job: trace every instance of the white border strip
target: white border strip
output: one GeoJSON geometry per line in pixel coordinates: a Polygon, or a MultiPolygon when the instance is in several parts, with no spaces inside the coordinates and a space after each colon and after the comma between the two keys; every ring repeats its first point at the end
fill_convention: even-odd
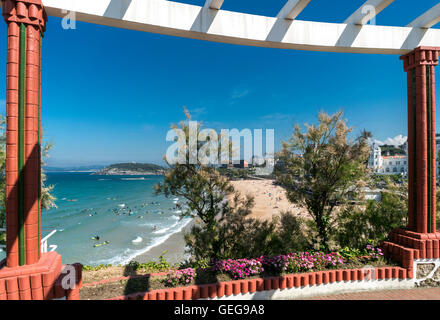
{"type": "Polygon", "coordinates": [[[379,54],[405,54],[420,46],[440,46],[440,29],[425,29],[421,28],[349,24],[291,20],[223,10],[217,10],[171,1],[155,0],[42,0],[48,15],[64,18],[69,16],[70,12],[75,12],[75,18],[81,21],[115,27],[189,38],[242,45],[301,50],[379,54]]]}

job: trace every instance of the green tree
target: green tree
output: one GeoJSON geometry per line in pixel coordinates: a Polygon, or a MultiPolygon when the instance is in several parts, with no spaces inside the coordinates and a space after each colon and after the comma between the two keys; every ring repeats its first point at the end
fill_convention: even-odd
{"type": "MultiPolygon", "coordinates": [[[[4,116],[0,116],[0,227],[3,227],[5,225],[6,213],[6,197],[5,193],[6,177],[5,173],[6,153],[6,120],[4,116]]],[[[54,186],[52,185],[46,185],[46,176],[42,169],[41,174],[41,204],[43,209],[49,209],[56,206],[55,202],[56,198],[52,194],[54,186]]],[[[49,150],[54,146],[50,143],[47,143],[42,146],[41,154],[42,152],[42,167],[44,164],[43,158],[48,157],[49,150]]]]}
{"type": "Polygon", "coordinates": [[[292,202],[305,207],[313,219],[313,226],[316,230],[317,236],[316,241],[321,250],[329,251],[330,231],[335,225],[336,221],[335,208],[353,206],[355,201],[359,199],[363,188],[366,184],[367,162],[369,154],[368,139],[371,135],[364,131],[358,136],[353,139],[348,138],[352,131],[347,125],[342,112],[331,115],[322,112],[318,114],[319,125],[307,125],[304,133],[299,126],[295,124],[292,136],[289,141],[282,143],[282,151],[277,155],[282,166],[277,166],[275,173],[278,181],[286,190],[288,199],[292,202]]]}
{"type": "MultiPolygon", "coordinates": [[[[180,206],[182,210],[182,216],[192,216],[195,222],[190,231],[184,235],[187,246],[187,252],[190,253],[193,261],[210,261],[229,258],[247,258],[296,251],[307,247],[302,226],[302,220],[288,213],[282,214],[280,218],[276,218],[270,221],[262,221],[248,217],[254,204],[253,198],[248,196],[244,197],[234,190],[227,177],[221,174],[217,168],[198,162],[194,164],[189,163],[189,153],[186,153],[186,163],[169,164],[170,168],[167,172],[162,183],[156,184],[156,193],[161,193],[168,197],[177,196],[184,199],[185,206],[180,206]]],[[[185,149],[189,142],[189,131],[188,122],[191,118],[186,110],[187,119],[178,126],[172,125],[173,130],[181,129],[185,134],[185,139],[181,144],[181,148],[185,149]]],[[[197,150],[202,150],[202,144],[198,143],[197,150]]],[[[197,135],[200,131],[201,124],[197,129],[197,135]]],[[[229,146],[230,153],[232,148],[229,146]]]]}
{"type": "Polygon", "coordinates": [[[338,217],[337,227],[335,230],[335,237],[341,247],[348,247],[362,249],[369,243],[375,246],[379,245],[381,241],[385,240],[393,229],[405,227],[407,223],[408,207],[408,203],[407,182],[396,182],[391,176],[382,176],[381,179],[386,185],[382,187],[381,198],[379,201],[373,200],[368,200],[365,207],[352,208],[343,210],[338,217]]]}
{"type": "Polygon", "coordinates": [[[239,238],[245,237],[245,226],[246,216],[248,216],[253,205],[253,199],[249,197],[241,198],[239,194],[235,193],[232,199],[223,203],[215,212],[215,218],[212,223],[208,224],[200,220],[198,214],[196,220],[189,233],[185,234],[185,239],[187,246],[187,253],[191,254],[192,259],[198,261],[202,260],[213,261],[227,258],[238,257],[242,252],[239,238]]]}
{"type": "MultiPolygon", "coordinates": [[[[171,128],[178,134],[179,130],[185,134],[182,140],[178,141],[180,149],[186,151],[185,156],[186,161],[180,163],[170,164],[165,156],[164,159],[171,168],[166,172],[163,183],[159,183],[155,186],[156,194],[163,193],[166,197],[177,196],[185,199],[185,207],[179,205],[182,210],[182,217],[186,216],[190,216],[196,219],[200,224],[193,227],[191,233],[198,234],[198,239],[204,238],[204,244],[207,249],[203,254],[215,259],[221,257],[221,244],[222,240],[219,234],[219,225],[224,215],[229,214],[235,210],[239,210],[248,213],[253,203],[252,199],[237,198],[236,208],[231,207],[227,199],[235,194],[234,189],[227,178],[221,175],[216,168],[211,165],[202,163],[201,159],[197,156],[201,151],[204,143],[198,141],[196,145],[196,162],[191,164],[190,157],[191,150],[189,150],[190,134],[189,121],[192,119],[189,113],[185,108],[186,121],[182,121],[179,126],[173,125],[171,128]]],[[[198,123],[196,130],[196,137],[198,137],[201,130],[202,123],[198,123]]],[[[197,257],[201,255],[195,247],[193,252],[197,257]]],[[[196,245],[196,242],[190,240],[189,245],[196,245]]]]}
{"type": "MultiPolygon", "coordinates": [[[[183,211],[182,216],[190,216],[198,218],[209,228],[215,227],[216,221],[216,217],[225,203],[225,197],[233,193],[234,191],[227,178],[220,175],[218,171],[212,166],[202,164],[196,153],[196,163],[190,163],[190,152],[188,152],[190,136],[188,123],[191,119],[189,112],[185,109],[187,120],[180,122],[180,128],[176,125],[172,125],[172,129],[176,131],[181,129],[185,133],[184,141],[180,141],[179,149],[186,151],[184,163],[171,164],[164,155],[164,160],[170,168],[164,177],[163,183],[159,183],[155,186],[156,194],[163,193],[166,197],[175,196],[183,197],[185,199],[186,209],[179,205],[183,211]]],[[[196,130],[196,135],[198,138],[202,124],[198,122],[196,130]]],[[[197,154],[199,152],[203,144],[198,141],[196,147],[197,154]]]]}

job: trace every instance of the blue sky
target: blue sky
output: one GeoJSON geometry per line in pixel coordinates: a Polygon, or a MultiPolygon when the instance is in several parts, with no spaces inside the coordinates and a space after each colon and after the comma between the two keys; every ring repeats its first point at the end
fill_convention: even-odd
{"type": "MultiPolygon", "coordinates": [[[[293,123],[314,122],[318,111],[323,110],[330,113],[343,109],[350,125],[355,127],[356,133],[364,128],[371,131],[378,140],[407,133],[406,77],[399,56],[327,53],[249,47],[215,43],[119,29],[78,22],[76,30],[62,30],[61,19],[50,17],[43,45],[42,92],[42,117],[45,139],[55,143],[48,164],[56,166],[99,164],[128,161],[161,163],[162,156],[170,144],[165,139],[169,126],[184,118],[182,110],[185,105],[197,120],[203,120],[207,126],[217,129],[224,128],[275,128],[275,141],[289,138],[293,123]]],[[[327,0],[313,0],[297,19],[340,23],[362,4],[365,0],[341,0],[335,5],[327,0]]],[[[432,0],[416,1],[398,0],[377,16],[376,24],[405,25],[439,2],[432,0]]],[[[274,16],[284,4],[285,0],[226,0],[222,9],[274,16]]],[[[0,57],[0,78],[6,79],[6,23],[0,23],[1,44],[0,57]]],[[[0,111],[5,112],[5,80],[0,87],[0,111]]],[[[186,0],[181,2],[203,5],[204,0],[186,0]]]]}

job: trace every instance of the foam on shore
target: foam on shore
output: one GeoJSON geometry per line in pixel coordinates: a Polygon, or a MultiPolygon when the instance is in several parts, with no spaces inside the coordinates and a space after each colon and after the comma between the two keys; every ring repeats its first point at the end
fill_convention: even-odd
{"type": "MultiPolygon", "coordinates": [[[[163,247],[165,248],[157,255],[154,257],[157,258],[160,254],[160,253],[166,250],[174,255],[178,255],[179,254],[171,245],[166,242],[174,235],[182,233],[183,229],[188,226],[192,219],[188,218],[184,218],[177,224],[177,228],[166,234],[153,240],[151,244],[144,248],[139,250],[134,250],[129,248],[125,249],[123,253],[114,257],[109,259],[105,259],[93,262],[94,265],[106,264],[117,265],[127,265],[130,261],[134,260],[140,262],[138,258],[144,262],[150,261],[151,259],[144,261],[143,257],[151,255],[147,254],[154,248],[163,247]],[[168,248],[168,244],[170,247],[168,248]]],[[[183,250],[177,250],[178,251],[181,251],[181,257],[185,256],[183,250]]]]}

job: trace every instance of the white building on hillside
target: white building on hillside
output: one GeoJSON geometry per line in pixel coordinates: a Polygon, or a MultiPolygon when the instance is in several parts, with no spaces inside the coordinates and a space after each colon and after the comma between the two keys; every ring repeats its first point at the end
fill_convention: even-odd
{"type": "Polygon", "coordinates": [[[408,162],[407,155],[398,155],[394,156],[384,156],[383,159],[383,167],[381,173],[390,174],[397,174],[397,173],[406,175],[408,171],[408,162]]]}
{"type": "MultiPolygon", "coordinates": [[[[408,156],[407,141],[405,144],[405,155],[390,156],[388,155],[383,156],[381,153],[381,147],[375,141],[371,147],[371,151],[368,166],[376,173],[387,174],[391,174],[402,173],[406,175],[408,171],[408,156]]],[[[440,177],[440,134],[436,134],[436,143],[437,165],[437,181],[440,177]]]]}
{"type": "Polygon", "coordinates": [[[387,155],[383,156],[381,151],[381,147],[377,143],[373,143],[370,154],[368,166],[376,173],[385,174],[402,174],[406,175],[408,171],[407,145],[405,142],[405,155],[397,155],[393,156],[387,155]]]}
{"type": "Polygon", "coordinates": [[[373,143],[371,147],[371,152],[370,154],[368,166],[375,172],[379,172],[379,171],[383,166],[383,160],[381,154],[381,149],[379,145],[377,143],[373,143]]]}

